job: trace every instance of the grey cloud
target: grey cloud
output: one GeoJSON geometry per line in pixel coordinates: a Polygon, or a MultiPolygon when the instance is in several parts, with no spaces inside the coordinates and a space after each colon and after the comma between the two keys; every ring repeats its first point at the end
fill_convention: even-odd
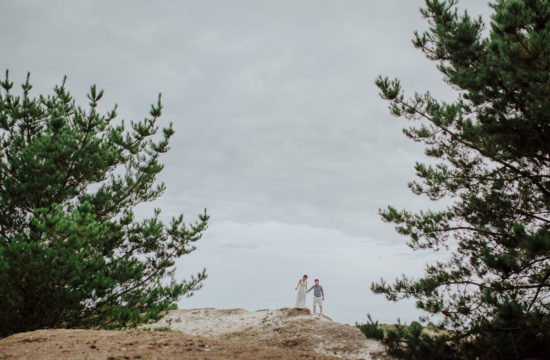
{"type": "MultiPolygon", "coordinates": [[[[228,306],[246,302],[245,307],[287,305],[284,295],[268,293],[254,299],[248,284],[259,282],[283,262],[287,267],[270,290],[286,289],[286,275],[292,278],[303,271],[319,272],[318,264],[303,261],[304,254],[314,250],[326,259],[324,278],[341,292],[339,318],[351,322],[366,302],[383,312],[390,322],[393,309],[382,300],[369,298],[368,281],[410,269],[428,259],[411,256],[411,265],[401,268],[406,255],[397,254],[393,244],[402,244],[405,239],[380,220],[376,210],[390,204],[411,209],[441,206],[411,195],[406,183],[414,178],[413,162],[423,159],[422,147],[412,143],[401,133],[405,120],[391,118],[372,81],[379,74],[400,78],[408,92],[430,90],[435,96],[450,99],[456,94],[442,83],[440,73],[411,45],[412,31],[427,28],[418,11],[423,4],[422,0],[270,1],[58,1],[0,1],[0,69],[9,68],[16,83],[23,81],[26,71],[31,71],[35,94],[48,92],[68,74],[68,87],[83,106],[91,82],[105,89],[104,110],[118,103],[120,118],[139,119],[147,114],[158,93],[163,92],[164,112],[160,126],[172,121],[176,130],[169,152],[162,159],[166,167],[160,179],[167,184],[167,193],[153,204],[137,207],[141,216],[151,215],[153,206],[161,208],[165,217],[184,212],[189,222],[207,206],[213,222],[188,266],[177,267],[181,275],[208,266],[212,276],[198,296],[195,305],[228,306]],[[350,250],[355,235],[365,242],[350,250]],[[263,260],[251,259],[246,251],[258,252],[263,260]],[[289,238],[264,241],[272,233],[289,238]],[[362,286],[358,293],[348,291],[358,283],[362,286]],[[321,234],[331,241],[317,241],[321,234]]],[[[489,7],[477,0],[466,0],[459,4],[487,17],[489,7]]]]}
{"type": "MultiPolygon", "coordinates": [[[[0,66],[10,68],[20,78],[30,69],[39,91],[57,84],[64,73],[69,75],[69,85],[78,99],[83,100],[88,86],[93,81],[106,89],[106,108],[118,101],[121,116],[129,119],[143,117],[159,91],[164,93],[164,124],[174,120],[176,132],[171,151],[164,159],[166,170],[162,178],[168,185],[167,195],[156,204],[168,213],[197,211],[206,206],[221,220],[244,222],[274,220],[334,228],[377,238],[385,233],[376,210],[390,203],[415,207],[425,206],[428,202],[411,196],[405,184],[413,178],[412,164],[422,157],[422,149],[400,134],[405,122],[390,117],[373,84],[374,79],[379,73],[400,77],[409,90],[428,90],[450,97],[453,92],[443,86],[433,64],[428,63],[410,43],[412,31],[426,27],[417,10],[423,2],[395,0],[385,2],[349,1],[345,2],[293,1],[261,2],[157,2],[133,1],[111,2],[2,2],[4,18],[1,24],[2,39],[5,50],[0,66]]],[[[463,3],[476,9],[483,7],[471,0],[463,3]]]]}

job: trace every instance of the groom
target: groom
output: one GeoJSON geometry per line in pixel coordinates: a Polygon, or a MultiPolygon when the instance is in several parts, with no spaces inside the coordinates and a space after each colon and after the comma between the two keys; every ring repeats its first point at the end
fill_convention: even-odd
{"type": "Polygon", "coordinates": [[[320,284],[319,286],[319,281],[320,280],[316,279],[314,281],[315,283],[306,293],[310,292],[313,288],[314,292],[313,303],[313,307],[314,315],[316,312],[316,305],[319,305],[320,313],[321,315],[322,313],[322,301],[324,301],[324,293],[323,288],[320,284]]]}

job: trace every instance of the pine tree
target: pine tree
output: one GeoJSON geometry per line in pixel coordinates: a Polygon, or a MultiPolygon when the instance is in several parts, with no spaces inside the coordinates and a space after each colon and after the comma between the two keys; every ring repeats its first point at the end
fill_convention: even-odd
{"type": "Polygon", "coordinates": [[[373,292],[386,294],[387,299],[416,298],[417,307],[442,320],[440,326],[452,330],[440,332],[442,346],[452,350],[447,358],[519,359],[550,354],[550,2],[546,0],[500,0],[490,4],[494,12],[488,30],[481,17],[473,19],[466,11],[458,12],[457,1],[428,0],[421,13],[429,22],[429,31],[415,34],[413,42],[431,61],[435,61],[447,84],[457,91],[456,101],[448,103],[437,100],[429,93],[405,97],[399,81],[381,77],[376,82],[383,98],[389,101],[391,114],[413,121],[413,125],[403,131],[407,137],[426,145],[425,154],[436,161],[431,165],[416,163],[415,170],[420,180],[408,184],[413,193],[451,204],[443,210],[428,210],[415,213],[390,207],[380,212],[384,220],[395,223],[399,233],[409,236],[408,245],[414,250],[448,248],[451,254],[448,259],[427,265],[423,278],[413,279],[404,276],[390,284],[383,280],[372,285],[373,292]]]}
{"type": "Polygon", "coordinates": [[[186,281],[176,281],[174,277],[174,263],[176,259],[195,250],[193,243],[200,238],[207,225],[206,212],[190,226],[183,223],[183,215],[173,218],[168,225],[159,220],[160,209],[156,209],[152,218],[138,221],[132,210],[137,204],[157,199],[165,189],[164,184],[156,184],[156,178],[163,168],[158,157],[168,150],[169,139],[175,133],[171,125],[158,134],[157,121],[161,114],[161,99],[151,107],[150,116],[141,121],[127,123],[117,120],[116,108],[102,115],[98,110],[98,104],[104,93],[91,85],[88,108],[78,107],[63,83],[49,96],[30,97],[31,88],[28,75],[20,95],[14,95],[7,71],[0,85],[0,285],[0,336],[42,328],[98,326],[108,328],[136,325],[159,317],[163,311],[173,308],[178,298],[200,288],[206,274],[204,270],[186,281]]]}

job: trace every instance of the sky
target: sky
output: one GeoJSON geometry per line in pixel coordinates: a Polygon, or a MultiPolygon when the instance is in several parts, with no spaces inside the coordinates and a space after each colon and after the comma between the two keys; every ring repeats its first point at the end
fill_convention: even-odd
{"type": "MultiPolygon", "coordinates": [[[[407,94],[429,91],[439,99],[452,100],[456,93],[445,85],[434,64],[410,44],[415,30],[424,31],[428,26],[418,10],[425,4],[421,0],[201,1],[52,1],[6,0],[0,2],[0,70],[9,69],[11,79],[20,84],[30,71],[34,95],[49,93],[67,75],[67,87],[80,105],[86,106],[86,93],[92,83],[106,91],[101,107],[106,110],[117,104],[120,119],[143,119],[161,92],[164,109],[159,125],[166,126],[172,121],[176,132],[162,161],[166,168],[158,179],[166,184],[166,193],[153,203],[140,205],[135,211],[141,217],[151,216],[153,208],[161,208],[163,220],[182,213],[190,223],[207,207],[211,222],[195,251],[177,262],[176,278],[183,279],[205,267],[209,275],[201,290],[179,302],[180,309],[202,307],[260,309],[294,306],[296,281],[304,274],[320,279],[326,293],[324,312],[338,322],[352,323],[365,321],[367,312],[382,322],[411,321],[421,315],[412,301],[392,303],[370,291],[370,283],[381,278],[391,280],[401,275],[420,276],[426,263],[443,258],[445,254],[413,253],[389,223],[382,222],[377,210],[390,205],[411,210],[426,209],[440,206],[409,192],[406,184],[414,179],[414,163],[425,160],[422,146],[412,142],[401,133],[407,121],[392,117],[373,82],[379,74],[400,79],[407,94]]],[[[491,12],[486,1],[461,0],[458,7],[487,19],[491,12]]]]}

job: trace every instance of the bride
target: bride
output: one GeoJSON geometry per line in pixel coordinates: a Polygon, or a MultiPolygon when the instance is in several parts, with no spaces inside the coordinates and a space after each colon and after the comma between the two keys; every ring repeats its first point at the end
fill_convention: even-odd
{"type": "Polygon", "coordinates": [[[303,278],[299,280],[299,281],[295,289],[296,290],[298,290],[296,301],[296,308],[305,308],[306,296],[307,284],[307,280],[308,276],[303,274],[303,278]]]}

